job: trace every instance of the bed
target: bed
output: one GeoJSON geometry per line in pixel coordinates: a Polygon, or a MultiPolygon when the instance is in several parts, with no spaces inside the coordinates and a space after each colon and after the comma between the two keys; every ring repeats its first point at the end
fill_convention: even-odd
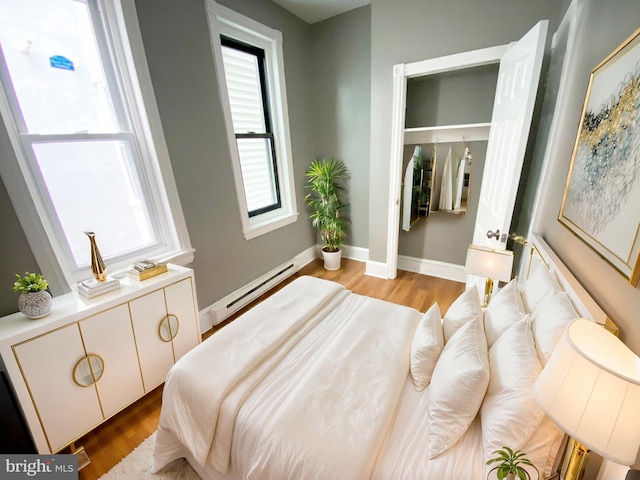
{"type": "Polygon", "coordinates": [[[565,435],[540,410],[533,397],[533,385],[566,325],[579,316],[604,323],[603,314],[540,237],[533,237],[526,272],[499,290],[486,310],[481,308],[476,288],[465,290],[442,317],[437,303],[425,312],[353,293],[333,282],[303,275],[219,331],[178,361],[167,377],[155,446],[153,472],[184,456],[202,478],[214,480],[247,479],[428,479],[487,478],[488,467],[484,464],[493,451],[505,445],[525,451],[546,479],[557,469],[565,435]]]}

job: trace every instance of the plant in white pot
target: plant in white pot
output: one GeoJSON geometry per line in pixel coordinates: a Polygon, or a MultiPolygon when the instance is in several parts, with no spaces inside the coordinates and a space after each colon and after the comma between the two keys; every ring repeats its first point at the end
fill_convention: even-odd
{"type": "Polygon", "coordinates": [[[31,319],[41,318],[47,315],[51,310],[52,298],[49,292],[47,291],[48,283],[41,274],[25,272],[24,276],[16,274],[17,279],[14,283],[13,288],[14,292],[20,292],[20,296],[18,299],[18,307],[21,312],[31,319]]]}
{"type": "Polygon", "coordinates": [[[510,479],[527,480],[531,480],[530,474],[523,466],[533,467],[539,479],[539,471],[531,461],[527,458],[525,453],[519,450],[514,450],[505,446],[500,449],[493,452],[494,457],[487,461],[486,465],[496,464],[497,465],[488,472],[487,479],[494,478],[489,476],[495,471],[498,480],[510,479]]]}
{"type": "Polygon", "coordinates": [[[318,231],[325,244],[322,250],[326,270],[336,270],[340,268],[341,254],[341,249],[346,234],[348,221],[345,215],[345,211],[348,205],[346,183],[349,177],[348,169],[342,160],[331,158],[327,159],[318,159],[312,162],[306,174],[308,181],[307,187],[312,191],[305,197],[305,201],[312,211],[310,217],[312,224],[318,231]]]}

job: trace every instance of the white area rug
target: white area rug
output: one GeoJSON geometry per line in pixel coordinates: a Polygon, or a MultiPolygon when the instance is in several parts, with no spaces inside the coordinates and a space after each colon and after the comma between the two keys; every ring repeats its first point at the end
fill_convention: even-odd
{"type": "Polygon", "coordinates": [[[183,459],[179,459],[171,463],[156,474],[151,474],[150,470],[152,463],[152,458],[153,448],[155,441],[155,432],[108,472],[99,478],[99,480],[200,480],[200,478],[187,462],[183,459]]]}

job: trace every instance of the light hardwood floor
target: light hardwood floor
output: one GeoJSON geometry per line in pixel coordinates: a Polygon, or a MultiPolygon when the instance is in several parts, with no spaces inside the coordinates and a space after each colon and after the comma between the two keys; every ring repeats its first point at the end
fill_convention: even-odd
{"type": "MultiPolygon", "coordinates": [[[[204,334],[205,339],[236,318],[249,308],[274,293],[299,276],[310,275],[339,282],[355,293],[374,297],[426,311],[433,303],[437,302],[443,315],[453,301],[465,288],[465,284],[399,270],[396,280],[384,280],[364,275],[365,263],[343,258],[342,268],[337,271],[325,271],[320,260],[313,261],[291,277],[214,329],[204,334]]],[[[162,387],[159,387],[88,434],[75,444],[84,446],[92,462],[81,470],[79,478],[83,480],[97,479],[111,468],[156,430],[161,407],[162,387]]]]}

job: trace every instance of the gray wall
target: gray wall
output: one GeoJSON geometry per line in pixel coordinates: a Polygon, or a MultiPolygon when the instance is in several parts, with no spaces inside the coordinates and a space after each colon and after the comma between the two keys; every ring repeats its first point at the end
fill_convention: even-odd
{"type": "MultiPolygon", "coordinates": [[[[415,223],[408,232],[400,231],[397,253],[411,257],[461,265],[465,262],[467,246],[472,242],[487,146],[486,142],[459,142],[452,144],[437,143],[436,172],[432,195],[432,206],[437,209],[444,166],[450,145],[454,162],[462,157],[465,147],[469,146],[473,159],[467,212],[463,216],[435,210],[426,218],[415,223]]],[[[478,68],[468,69],[450,73],[426,76],[408,80],[405,124],[406,128],[490,122],[497,83],[498,64],[478,68]]],[[[413,152],[413,145],[405,145],[403,160],[403,171],[413,152]]],[[[431,158],[434,145],[422,145],[423,158],[431,158]]]]}
{"type": "Polygon", "coordinates": [[[248,241],[242,235],[231,164],[211,48],[204,0],[135,0],[146,53],[164,132],[191,241],[196,251],[193,264],[196,274],[198,301],[201,307],[210,304],[314,244],[315,238],[303,213],[303,176],[308,161],[313,155],[311,136],[314,127],[310,98],[310,37],[309,26],[273,3],[256,0],[228,0],[219,2],[255,20],[282,32],[287,91],[298,208],[301,214],[297,222],[273,232],[248,241]]]}
{"type": "MultiPolygon", "coordinates": [[[[219,0],[221,4],[282,32],[289,115],[299,218],[296,223],[248,241],[243,238],[224,124],[203,0],[135,0],[144,46],[173,170],[195,256],[192,266],[195,270],[199,307],[205,307],[316,243],[316,232],[311,228],[304,202],[306,168],[316,156],[332,155],[344,159],[352,173],[351,186],[353,226],[346,243],[363,247],[368,244],[368,224],[370,81],[370,7],[365,7],[311,26],[273,3],[265,0],[219,0]]],[[[0,238],[0,292],[0,315],[17,312],[17,296],[11,290],[14,273],[39,270],[4,188],[0,188],[1,217],[4,233],[0,238]]],[[[0,121],[0,161],[16,161],[3,126],[0,121]]]]}
{"type": "Polygon", "coordinates": [[[313,138],[316,155],[320,157],[336,157],[344,160],[350,172],[349,186],[351,227],[345,243],[349,245],[365,248],[369,245],[368,217],[369,213],[369,159],[371,40],[371,6],[365,6],[312,25],[312,52],[313,72],[312,105],[316,128],[313,138]]]}
{"type": "MultiPolygon", "coordinates": [[[[549,155],[552,165],[544,186],[544,193],[533,228],[542,235],[585,287],[621,330],[621,338],[636,354],[640,354],[640,290],[631,286],[626,279],[557,221],[578,126],[591,70],[637,29],[640,16],[640,2],[629,0],[612,0],[604,4],[596,0],[583,0],[584,10],[583,21],[579,24],[575,50],[570,64],[563,73],[568,83],[568,93],[565,98],[558,97],[557,111],[558,119],[555,141],[549,144],[549,155]]],[[[537,182],[533,175],[529,181],[532,188],[537,182]]]]}
{"type": "MultiPolygon", "coordinates": [[[[2,228],[0,240],[0,285],[0,316],[16,312],[18,294],[12,291],[12,288],[16,273],[22,274],[27,271],[32,272],[39,272],[39,268],[30,248],[10,202],[4,183],[0,180],[0,217],[2,228]]],[[[0,152],[7,141],[5,127],[0,124],[0,152]]],[[[3,152],[0,156],[0,161],[9,161],[8,155],[3,152]]]]}
{"type": "MultiPolygon", "coordinates": [[[[425,2],[421,0],[372,0],[371,143],[371,162],[369,236],[369,259],[383,263],[386,259],[388,186],[390,150],[390,134],[392,99],[392,68],[394,64],[412,62],[487,47],[505,44],[520,38],[541,19],[550,19],[549,32],[555,31],[562,12],[555,0],[526,1],[494,0],[490,3],[471,0],[453,0],[445,2],[425,2]]],[[[462,258],[467,245],[460,243],[454,258],[462,258]]]]}

